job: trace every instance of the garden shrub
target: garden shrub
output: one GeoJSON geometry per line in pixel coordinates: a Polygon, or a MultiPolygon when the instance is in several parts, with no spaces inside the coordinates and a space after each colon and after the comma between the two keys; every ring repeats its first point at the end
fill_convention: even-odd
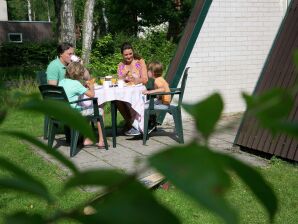
{"type": "Polygon", "coordinates": [[[122,59],[120,48],[123,42],[129,42],[134,46],[135,52],[142,56],[147,63],[151,61],[159,61],[163,63],[166,68],[174,54],[176,47],[176,45],[171,42],[166,40],[166,33],[162,32],[154,32],[145,39],[138,38],[131,36],[127,36],[121,33],[114,36],[114,37],[110,34],[107,35],[96,41],[93,47],[91,54],[89,67],[93,75],[98,77],[106,75],[111,75],[117,73],[117,65],[122,59]]]}
{"type": "MultiPolygon", "coordinates": [[[[176,47],[174,43],[166,40],[166,32],[152,32],[146,39],[129,36],[122,33],[114,35],[109,34],[94,41],[90,58],[90,62],[87,66],[90,70],[93,76],[98,77],[108,75],[112,75],[117,73],[117,65],[122,59],[120,48],[123,42],[130,42],[134,47],[136,52],[144,58],[147,63],[151,61],[157,60],[163,63],[166,68],[174,54],[176,47]]],[[[56,42],[48,42],[32,43],[26,42],[18,44],[14,43],[5,42],[0,45],[0,75],[3,77],[18,77],[21,75],[25,77],[29,76],[33,77],[37,71],[45,70],[49,62],[56,57],[56,42]]],[[[81,54],[81,49],[79,46],[76,50],[76,54],[80,56],[81,54]]]]}
{"type": "Polygon", "coordinates": [[[43,42],[35,43],[29,42],[17,43],[3,42],[0,47],[0,67],[21,66],[36,66],[47,65],[49,61],[56,57],[56,50],[57,42],[43,42]]]}

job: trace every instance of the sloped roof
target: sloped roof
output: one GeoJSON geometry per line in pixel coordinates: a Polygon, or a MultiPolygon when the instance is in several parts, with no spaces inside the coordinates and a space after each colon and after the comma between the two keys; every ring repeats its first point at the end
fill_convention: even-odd
{"type": "MultiPolygon", "coordinates": [[[[284,19],[280,27],[277,35],[262,71],[254,92],[257,95],[273,88],[291,88],[297,81],[297,70],[294,64],[293,57],[293,51],[298,49],[298,0],[292,0],[284,19]]],[[[295,139],[287,135],[281,134],[274,137],[267,131],[260,127],[256,119],[250,116],[245,115],[239,129],[234,143],[240,146],[248,149],[255,150],[291,160],[298,161],[298,141],[295,139]]],[[[295,99],[295,104],[293,109],[288,117],[288,121],[298,121],[298,94],[295,99]]]]}

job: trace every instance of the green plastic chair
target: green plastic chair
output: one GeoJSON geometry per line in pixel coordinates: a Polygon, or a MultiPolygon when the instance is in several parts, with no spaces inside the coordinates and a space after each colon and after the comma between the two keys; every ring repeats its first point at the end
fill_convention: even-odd
{"type": "Polygon", "coordinates": [[[47,76],[46,71],[37,71],[36,74],[36,79],[39,85],[46,85],[47,83],[47,76]]]}
{"type": "MultiPolygon", "coordinates": [[[[36,80],[39,85],[46,85],[47,83],[47,75],[45,71],[37,71],[36,74],[36,80]]],[[[44,126],[43,137],[45,140],[48,139],[48,125],[49,121],[48,116],[45,115],[44,120],[44,126]]]]}
{"type": "MultiPolygon", "coordinates": [[[[69,102],[63,87],[59,86],[49,85],[41,85],[40,84],[39,89],[44,99],[58,100],[72,104],[84,101],[88,101],[92,100],[94,112],[94,115],[89,115],[84,117],[88,119],[88,120],[92,122],[96,122],[99,121],[102,128],[103,136],[105,145],[105,149],[108,150],[108,145],[102,117],[99,113],[97,98],[90,98],[69,102]]],[[[61,124],[62,123],[63,125],[63,121],[59,121],[55,119],[52,117],[48,117],[48,146],[52,148],[55,137],[55,136],[58,132],[58,128],[61,124]]],[[[72,157],[76,155],[78,151],[77,145],[80,133],[76,130],[72,128],[70,130],[70,157],[72,157]]]]}
{"type": "Polygon", "coordinates": [[[170,113],[173,117],[173,121],[174,119],[176,133],[178,137],[178,142],[182,144],[184,143],[183,129],[182,125],[181,110],[181,106],[185,88],[189,67],[185,69],[182,80],[180,88],[170,88],[171,92],[149,94],[149,106],[144,112],[144,126],[143,141],[143,145],[145,145],[147,140],[149,139],[148,129],[149,123],[149,119],[150,115],[155,115],[161,112],[170,113]],[[155,98],[162,95],[171,95],[173,99],[174,94],[175,95],[179,95],[179,99],[177,105],[170,104],[169,107],[168,107],[164,109],[154,108],[154,98],[155,98]]]}

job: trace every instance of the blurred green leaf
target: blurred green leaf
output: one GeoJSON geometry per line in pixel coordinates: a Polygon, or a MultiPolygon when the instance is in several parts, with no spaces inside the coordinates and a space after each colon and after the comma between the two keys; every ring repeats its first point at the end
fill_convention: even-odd
{"type": "Polygon", "coordinates": [[[23,139],[36,146],[40,149],[49,154],[59,161],[68,168],[75,173],[78,173],[78,171],[74,164],[62,154],[58,151],[54,149],[49,147],[42,142],[35,138],[25,133],[17,131],[9,131],[5,132],[2,132],[2,133],[10,135],[17,137],[19,137],[23,139]]]}
{"type": "Polygon", "coordinates": [[[298,138],[298,123],[294,121],[281,121],[279,122],[275,122],[275,129],[279,131],[280,132],[282,132],[292,136],[298,138]]]}
{"type": "Polygon", "coordinates": [[[223,197],[224,193],[230,185],[230,178],[226,171],[225,165],[218,154],[211,151],[207,147],[198,145],[194,143],[180,147],[174,147],[154,155],[149,158],[149,163],[163,174],[175,185],[181,190],[186,193],[197,202],[219,215],[228,223],[237,223],[237,217],[235,212],[228,204],[223,197]]]}
{"type": "Polygon", "coordinates": [[[94,201],[91,205],[95,210],[95,213],[91,215],[86,215],[81,211],[74,211],[71,216],[72,217],[82,222],[87,223],[125,223],[136,224],[169,223],[174,224],[180,221],[168,210],[157,202],[155,198],[153,197],[151,192],[147,189],[140,183],[135,180],[132,180],[123,185],[110,194],[106,195],[103,199],[94,201]]]}
{"type": "Polygon", "coordinates": [[[223,101],[221,97],[218,93],[215,93],[203,100],[196,104],[191,105],[189,104],[183,104],[183,108],[195,118],[196,122],[196,126],[198,130],[202,133],[203,137],[207,140],[214,131],[216,124],[220,118],[222,112],[224,107],[224,105],[223,101]]]}
{"type": "Polygon", "coordinates": [[[16,190],[21,190],[30,193],[34,194],[45,199],[50,202],[54,201],[52,197],[49,193],[46,187],[39,181],[29,174],[6,159],[0,157],[0,167],[1,167],[14,174],[17,178],[1,178],[0,181],[0,187],[5,188],[10,188],[16,190]]]}
{"type": "Polygon", "coordinates": [[[68,179],[65,185],[65,188],[67,188],[79,186],[112,186],[120,183],[129,178],[129,176],[123,173],[113,170],[88,170],[90,171],[86,171],[79,173],[72,177],[68,179]]]}
{"type": "Polygon", "coordinates": [[[242,94],[247,106],[248,113],[249,113],[257,117],[263,126],[271,130],[272,133],[274,134],[279,131],[279,125],[286,119],[288,115],[291,111],[294,103],[294,99],[288,91],[280,89],[272,89],[260,95],[256,96],[251,96],[244,93],[242,94]]]}
{"type": "Polygon", "coordinates": [[[27,214],[24,212],[19,212],[17,213],[16,213],[7,217],[6,218],[6,222],[4,223],[11,224],[35,224],[45,223],[45,221],[42,217],[41,215],[37,214],[27,214]]]}
{"type": "Polygon", "coordinates": [[[0,124],[3,122],[7,114],[7,111],[2,109],[0,111],[0,124]]]}
{"type": "Polygon", "coordinates": [[[271,222],[272,224],[273,222],[274,216],[277,211],[277,199],[273,191],[269,185],[259,173],[251,167],[231,157],[225,155],[221,155],[223,161],[226,161],[227,166],[231,169],[237,173],[237,174],[242,180],[251,190],[264,206],[267,210],[270,216],[271,222]]]}
{"type": "Polygon", "coordinates": [[[31,100],[23,105],[22,109],[40,112],[51,117],[53,117],[58,120],[61,121],[70,127],[75,129],[77,130],[86,137],[91,139],[91,140],[95,142],[96,140],[94,133],[91,127],[87,121],[77,110],[73,109],[69,106],[69,104],[57,101],[51,100],[31,100]]]}
{"type": "Polygon", "coordinates": [[[247,105],[247,109],[251,111],[257,115],[261,118],[267,120],[284,118],[291,111],[293,104],[294,103],[293,98],[288,91],[281,89],[272,89],[260,95],[254,96],[250,96],[247,94],[243,93],[243,96],[247,105]]]}
{"type": "Polygon", "coordinates": [[[294,62],[296,66],[297,69],[298,67],[298,50],[295,50],[294,53],[294,62]]]}

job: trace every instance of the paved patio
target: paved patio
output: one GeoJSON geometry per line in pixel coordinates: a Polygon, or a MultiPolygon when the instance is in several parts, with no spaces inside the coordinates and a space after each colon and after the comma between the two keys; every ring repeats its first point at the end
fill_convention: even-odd
{"type": "MultiPolygon", "coordinates": [[[[77,166],[80,170],[95,168],[110,168],[119,169],[129,173],[132,172],[138,171],[140,179],[146,181],[152,177],[156,181],[160,180],[160,178],[155,171],[146,166],[146,157],[177,143],[174,133],[174,128],[172,124],[164,124],[166,125],[159,126],[156,132],[152,132],[145,146],[142,143],[141,137],[130,137],[121,135],[117,137],[117,148],[112,148],[112,141],[111,137],[108,137],[108,141],[110,146],[109,150],[100,150],[95,147],[84,148],[80,150],[76,156],[71,159],[77,166]]],[[[219,123],[217,129],[218,130],[212,137],[210,141],[210,145],[214,150],[230,154],[245,162],[255,166],[265,166],[268,162],[261,158],[242,151],[237,146],[233,146],[233,142],[239,125],[241,120],[241,114],[223,117],[219,123]]],[[[185,143],[189,142],[197,133],[195,129],[193,120],[190,119],[183,121],[185,143]]],[[[65,142],[65,138],[61,134],[54,143],[54,147],[68,157],[69,157],[69,147],[65,142]]],[[[58,163],[49,156],[37,150],[38,153],[47,160],[52,163],[58,163]]],[[[62,167],[63,169],[68,170],[62,167]]]]}

